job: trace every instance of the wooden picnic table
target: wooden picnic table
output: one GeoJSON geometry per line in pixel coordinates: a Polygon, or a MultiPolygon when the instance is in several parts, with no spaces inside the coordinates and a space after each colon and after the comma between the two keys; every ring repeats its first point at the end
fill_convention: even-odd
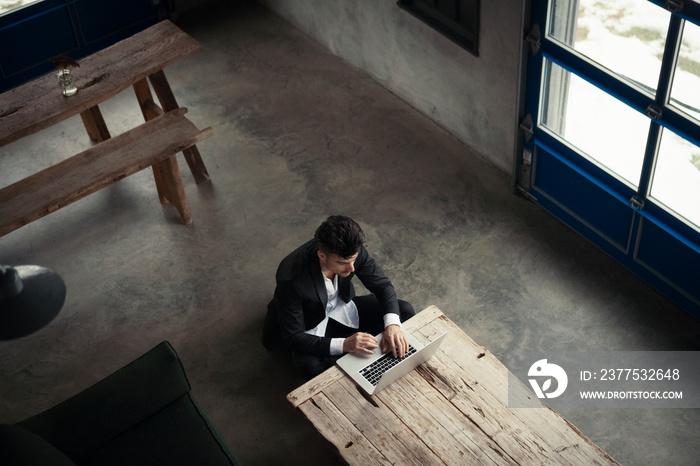
{"type": "Polygon", "coordinates": [[[352,465],[381,464],[437,464],[460,465],[468,464],[519,465],[551,464],[590,465],[617,465],[616,461],[588,439],[571,424],[550,408],[509,408],[508,403],[508,370],[492,353],[476,343],[436,307],[431,306],[404,323],[404,328],[423,342],[431,341],[444,332],[448,333],[436,355],[403,378],[372,397],[365,395],[336,365],[290,393],[287,399],[303,412],[316,428],[337,450],[345,462],[352,465]]]}
{"type": "Polygon", "coordinates": [[[152,165],[160,201],[171,203],[177,208],[184,224],[192,223],[175,155],[182,152],[196,182],[200,183],[211,179],[195,144],[212,135],[211,127],[200,131],[184,115],[187,109],[180,109],[163,69],[197,50],[200,43],[166,20],[83,59],[73,73],[78,92],[68,98],[61,93],[55,71],[0,95],[0,147],[80,114],[89,138],[99,144],[90,149],[48,169],[0,190],[0,236],[137,171],[152,165]],[[111,136],[98,105],[133,86],[136,99],[146,122],[118,136],[108,144],[111,136]],[[33,202],[10,202],[20,193],[33,202]],[[49,179],[52,184],[51,190],[44,186],[49,179]],[[159,123],[147,124],[158,118],[164,118],[159,123]],[[156,95],[158,102],[152,97],[151,86],[156,95]],[[34,196],[43,187],[43,194],[34,196]]]}

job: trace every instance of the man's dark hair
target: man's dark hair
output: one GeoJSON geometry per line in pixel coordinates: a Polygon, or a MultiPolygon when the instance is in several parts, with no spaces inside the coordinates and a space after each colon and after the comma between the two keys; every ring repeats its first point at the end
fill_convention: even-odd
{"type": "Polygon", "coordinates": [[[320,251],[326,254],[333,254],[343,258],[349,258],[356,254],[364,244],[365,240],[364,234],[360,226],[352,219],[345,216],[335,215],[327,218],[317,229],[314,236],[320,251]]]}

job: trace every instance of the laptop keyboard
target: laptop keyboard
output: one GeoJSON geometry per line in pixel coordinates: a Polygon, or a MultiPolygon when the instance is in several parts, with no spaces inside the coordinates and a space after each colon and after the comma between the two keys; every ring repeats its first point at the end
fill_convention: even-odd
{"type": "Polygon", "coordinates": [[[416,352],[415,348],[409,344],[409,349],[403,358],[394,358],[390,351],[358,372],[375,387],[377,385],[382,375],[388,370],[400,362],[416,352]]]}

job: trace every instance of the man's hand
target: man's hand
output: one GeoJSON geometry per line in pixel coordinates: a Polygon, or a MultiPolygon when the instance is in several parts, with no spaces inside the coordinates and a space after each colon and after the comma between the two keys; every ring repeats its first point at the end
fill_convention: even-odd
{"type": "Polygon", "coordinates": [[[361,353],[372,354],[374,349],[375,349],[379,346],[375,337],[369,334],[361,332],[357,332],[351,336],[346,338],[343,343],[343,351],[346,353],[361,353]]]}
{"type": "Polygon", "coordinates": [[[409,346],[404,334],[398,325],[390,325],[384,330],[381,342],[381,351],[384,353],[391,351],[394,357],[402,358],[408,352],[409,346]]]}

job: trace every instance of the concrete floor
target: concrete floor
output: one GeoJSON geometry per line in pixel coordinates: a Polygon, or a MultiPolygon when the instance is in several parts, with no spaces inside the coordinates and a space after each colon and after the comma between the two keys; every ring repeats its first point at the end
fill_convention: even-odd
{"type": "MultiPolygon", "coordinates": [[[[65,308],[52,324],[27,338],[0,343],[0,422],[15,422],[52,406],[111,373],[166,338],[176,347],[188,372],[195,397],[245,464],[336,464],[337,456],[301,415],[290,407],[284,396],[302,382],[291,369],[288,356],[267,353],[259,343],[260,326],[274,286],[274,271],[283,256],[311,236],[317,225],[330,213],[344,213],[360,221],[367,235],[369,249],[391,277],[400,296],[421,309],[435,303],[468,334],[503,360],[517,350],[700,350],[700,324],[537,206],[510,193],[510,178],[387,91],[331,55],[280,19],[257,6],[231,6],[221,1],[188,14],[177,23],[202,43],[202,50],[166,70],[177,97],[197,125],[215,127],[215,135],[199,146],[213,181],[196,186],[182,158],[180,164],[195,223],[183,226],[173,206],[160,206],[148,169],[0,239],[0,262],[7,264],[42,264],[60,273],[69,287],[65,308]]],[[[621,463],[629,464],[697,465],[700,410],[639,409],[569,410],[560,413],[621,463]]],[[[0,185],[6,185],[89,145],[78,117],[0,149],[0,185]]],[[[113,135],[136,125],[141,117],[130,90],[101,107],[113,135]]]]}

